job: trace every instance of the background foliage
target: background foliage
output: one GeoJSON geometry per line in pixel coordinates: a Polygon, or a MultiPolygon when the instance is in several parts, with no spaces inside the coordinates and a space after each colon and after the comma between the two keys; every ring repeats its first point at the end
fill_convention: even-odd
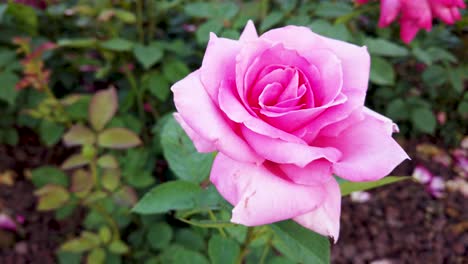
{"type": "Polygon", "coordinates": [[[468,114],[468,95],[464,83],[468,74],[466,37],[467,16],[452,28],[438,23],[430,33],[423,32],[408,46],[399,41],[397,26],[381,29],[377,27],[379,8],[377,3],[357,7],[350,1],[287,1],[283,0],[198,2],[175,0],[169,1],[135,0],[82,0],[78,1],[50,1],[37,7],[14,3],[0,3],[0,143],[15,145],[21,136],[17,128],[28,127],[39,135],[43,144],[53,150],[62,144],[69,147],[70,153],[61,164],[31,169],[31,180],[37,188],[38,210],[54,210],[57,219],[67,218],[78,208],[87,208],[82,233],[65,239],[56,254],[60,263],[79,263],[83,257],[90,263],[238,263],[242,258],[247,263],[329,263],[329,241],[289,221],[251,229],[229,223],[230,206],[217,193],[207,180],[214,154],[197,154],[192,144],[170,114],[174,110],[169,87],[200,65],[210,31],[224,37],[237,39],[248,19],[252,19],[261,33],[271,28],[291,24],[306,26],[319,34],[366,46],[372,56],[371,80],[366,104],[396,121],[400,127],[400,137],[410,139],[424,136],[435,140],[442,139],[448,146],[457,145],[466,131],[468,114]]]}

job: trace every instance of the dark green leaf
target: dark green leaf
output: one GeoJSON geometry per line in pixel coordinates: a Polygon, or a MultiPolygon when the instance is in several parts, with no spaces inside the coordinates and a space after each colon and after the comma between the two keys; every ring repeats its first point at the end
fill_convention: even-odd
{"type": "Polygon", "coordinates": [[[168,162],[172,171],[176,174],[177,177],[188,181],[197,182],[203,181],[208,175],[214,158],[213,154],[203,154],[197,152],[191,141],[174,118],[170,118],[165,124],[162,130],[160,137],[164,155],[168,162]]]}
{"type": "Polygon", "coordinates": [[[131,51],[133,47],[133,42],[130,41],[125,39],[119,38],[114,38],[103,42],[100,44],[102,48],[114,51],[131,51]]]}
{"type": "Polygon", "coordinates": [[[162,46],[157,43],[158,42],[154,42],[146,46],[140,44],[136,44],[134,47],[133,52],[138,61],[140,62],[145,69],[148,69],[155,64],[161,60],[163,56],[163,51],[162,46]]]}
{"type": "Polygon", "coordinates": [[[164,75],[169,81],[174,83],[178,81],[186,76],[190,73],[190,71],[186,64],[181,61],[177,60],[172,60],[165,63],[164,62],[163,69],[163,73],[164,75]]]}
{"type": "Polygon", "coordinates": [[[160,222],[158,223],[153,223],[148,231],[147,236],[147,238],[151,247],[156,250],[160,250],[166,248],[169,244],[172,239],[173,233],[171,227],[171,226],[164,222],[160,222]]]}
{"type": "Polygon", "coordinates": [[[47,146],[51,146],[59,142],[65,130],[65,127],[61,124],[54,122],[44,120],[40,123],[39,130],[39,134],[41,139],[47,146]]]}
{"type": "Polygon", "coordinates": [[[38,188],[40,188],[47,184],[55,184],[60,185],[66,187],[68,187],[69,182],[68,178],[63,171],[62,171],[55,167],[49,166],[44,166],[35,169],[31,171],[33,184],[38,188]]]}
{"type": "Polygon", "coordinates": [[[386,59],[380,58],[382,57],[373,56],[371,59],[371,65],[370,80],[374,83],[380,85],[393,85],[395,82],[395,73],[392,64],[390,64],[386,59]]]}
{"type": "Polygon", "coordinates": [[[384,39],[379,39],[367,38],[364,43],[367,47],[370,53],[373,54],[385,56],[407,56],[408,54],[408,50],[404,47],[384,39]]]}
{"type": "Polygon", "coordinates": [[[196,200],[202,189],[198,185],[188,182],[179,180],[164,183],[155,187],[144,195],[143,197],[132,210],[137,213],[144,214],[164,213],[171,210],[192,209],[196,204],[196,200]]]}
{"type": "Polygon", "coordinates": [[[0,100],[3,100],[7,102],[12,105],[14,104],[15,100],[18,95],[18,91],[15,88],[16,84],[19,80],[19,79],[16,74],[13,73],[8,71],[3,71],[5,72],[0,72],[0,82],[2,86],[1,85],[0,96],[0,100]]]}
{"type": "Polygon", "coordinates": [[[209,241],[208,246],[208,254],[210,258],[212,264],[233,264],[237,263],[240,253],[240,248],[239,244],[235,241],[229,238],[218,235],[213,235],[209,241]]]}
{"type": "Polygon", "coordinates": [[[430,109],[426,108],[417,108],[412,111],[411,115],[411,119],[413,124],[418,130],[426,133],[433,134],[435,130],[437,123],[436,119],[433,113],[430,109]]]}
{"type": "Polygon", "coordinates": [[[283,18],[283,13],[276,11],[269,13],[268,15],[262,22],[260,26],[260,30],[263,31],[269,29],[279,23],[283,18]]]}
{"type": "Polygon", "coordinates": [[[305,228],[290,220],[273,224],[272,227],[276,235],[276,239],[273,242],[274,246],[282,253],[289,258],[299,263],[303,263],[326,264],[330,263],[330,246],[328,238],[319,235],[305,228]]]}

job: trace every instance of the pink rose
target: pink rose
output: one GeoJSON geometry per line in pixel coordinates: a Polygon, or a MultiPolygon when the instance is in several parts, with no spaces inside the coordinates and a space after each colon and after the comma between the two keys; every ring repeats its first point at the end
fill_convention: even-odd
{"type": "Polygon", "coordinates": [[[193,141],[199,152],[219,151],[213,165],[210,178],[222,196],[234,205],[231,221],[249,226],[261,225],[292,218],[300,224],[321,234],[338,239],[341,196],[339,186],[332,174],[351,181],[369,181],[381,179],[408,156],[391,136],[396,127],[389,119],[365,107],[364,102],[369,78],[370,60],[367,48],[320,36],[305,27],[289,26],[268,31],[259,37],[250,20],[238,41],[211,35],[201,68],[190,74],[172,87],[176,109],[175,117],[193,141]]]}
{"type": "MultiPolygon", "coordinates": [[[[452,24],[461,19],[459,8],[466,8],[465,4],[463,0],[381,0],[381,12],[379,22],[379,27],[385,27],[394,21],[401,11],[400,24],[401,24],[400,37],[406,43],[410,43],[420,29],[425,29],[426,31],[430,31],[432,27],[432,18],[437,17],[447,24],[452,24]]],[[[367,1],[359,0],[355,0],[361,4],[367,3],[367,1]]]]}

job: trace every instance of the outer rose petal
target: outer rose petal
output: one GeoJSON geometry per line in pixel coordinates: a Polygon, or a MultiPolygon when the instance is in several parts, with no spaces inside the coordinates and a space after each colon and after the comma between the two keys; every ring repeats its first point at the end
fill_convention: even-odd
{"type": "Polygon", "coordinates": [[[405,152],[391,136],[391,128],[384,118],[375,118],[376,113],[371,115],[364,110],[364,119],[360,122],[355,124],[344,130],[341,134],[336,137],[323,137],[317,138],[316,142],[323,146],[335,147],[341,151],[343,155],[341,159],[333,165],[333,172],[343,178],[352,181],[372,181],[380,179],[387,175],[399,164],[404,160],[409,158],[405,152]]]}
{"type": "Polygon", "coordinates": [[[300,216],[295,217],[294,220],[303,226],[325,236],[332,237],[335,243],[338,240],[340,227],[341,198],[341,194],[339,186],[335,179],[333,177],[329,177],[327,181],[324,184],[325,191],[326,195],[325,199],[321,206],[315,210],[300,216]]]}
{"type": "Polygon", "coordinates": [[[253,40],[258,38],[258,36],[254,23],[251,21],[253,20],[249,20],[246,25],[239,39],[241,41],[248,41],[253,40]]]}
{"type": "Polygon", "coordinates": [[[401,22],[400,37],[404,43],[409,44],[414,38],[418,32],[420,28],[412,21],[403,21],[401,22]]]}
{"type": "Polygon", "coordinates": [[[179,113],[174,113],[173,115],[176,120],[181,126],[187,134],[194,144],[194,145],[198,152],[206,153],[215,151],[216,150],[216,146],[209,141],[203,138],[194,131],[193,130],[183,119],[179,113]]]}
{"type": "Polygon", "coordinates": [[[190,128],[201,137],[215,145],[218,150],[235,159],[240,161],[251,162],[261,162],[264,160],[256,154],[247,144],[244,140],[237,135],[224,117],[222,113],[209,97],[200,80],[200,75],[199,71],[195,71],[180,81],[173,85],[171,89],[174,94],[174,102],[179,113],[190,128]]]}
{"type": "Polygon", "coordinates": [[[300,167],[304,167],[312,161],[324,158],[332,162],[338,161],[342,154],[336,148],[324,145],[321,147],[316,147],[305,144],[296,143],[284,141],[280,139],[276,139],[258,134],[245,127],[241,127],[241,131],[249,145],[260,155],[266,159],[281,164],[294,164],[300,167]]]}
{"type": "Polygon", "coordinates": [[[222,80],[230,85],[234,85],[236,75],[235,71],[236,59],[235,59],[241,47],[241,45],[239,41],[223,38],[218,38],[214,33],[210,33],[210,37],[200,70],[200,79],[207,92],[213,101],[218,105],[218,94],[219,86],[222,80]]]}
{"type": "Polygon", "coordinates": [[[370,69],[370,57],[367,48],[354,45],[349,43],[321,36],[312,32],[309,28],[294,26],[288,26],[271,30],[269,30],[259,37],[278,43],[283,43],[286,48],[297,50],[299,54],[304,56],[311,52],[311,46],[314,50],[321,49],[328,49],[338,57],[342,63],[343,79],[343,92],[345,93],[350,90],[358,90],[366,93],[368,84],[370,69]]]}
{"type": "Polygon", "coordinates": [[[313,186],[299,185],[282,178],[281,171],[275,167],[268,169],[263,165],[257,165],[249,163],[244,163],[233,160],[219,152],[214,162],[210,177],[211,180],[222,196],[235,206],[233,210],[232,222],[250,226],[267,224],[292,218],[304,214],[313,210],[321,204],[324,198],[324,191],[321,185],[313,186]]]}

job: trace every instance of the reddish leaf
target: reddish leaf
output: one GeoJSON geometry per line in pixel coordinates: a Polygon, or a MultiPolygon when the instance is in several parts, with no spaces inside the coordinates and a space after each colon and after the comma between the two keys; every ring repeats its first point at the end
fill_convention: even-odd
{"type": "Polygon", "coordinates": [[[142,143],[139,137],[133,132],[125,128],[110,128],[101,132],[98,136],[98,144],[102,147],[117,149],[124,149],[134,147],[139,145],[142,143]]]}
{"type": "Polygon", "coordinates": [[[70,128],[70,130],[63,136],[63,141],[66,146],[88,145],[89,145],[94,143],[96,137],[93,131],[90,129],[82,125],[75,125],[70,128]]]}
{"type": "Polygon", "coordinates": [[[89,119],[90,123],[95,130],[98,131],[102,130],[105,126],[115,114],[117,110],[118,106],[118,99],[117,94],[115,88],[112,87],[106,90],[102,90],[98,92],[92,97],[89,108],[89,119]]]}

